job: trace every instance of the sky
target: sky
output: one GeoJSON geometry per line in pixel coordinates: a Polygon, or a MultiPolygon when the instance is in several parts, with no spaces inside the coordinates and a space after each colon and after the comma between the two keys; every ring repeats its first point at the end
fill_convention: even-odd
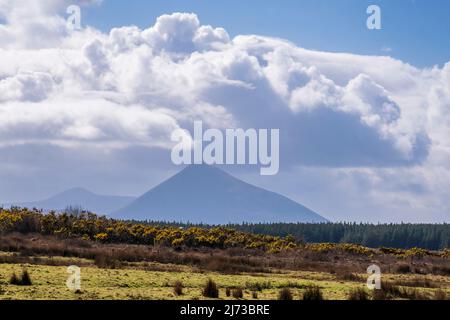
{"type": "Polygon", "coordinates": [[[450,44],[446,37],[450,30],[450,3],[444,0],[428,1],[283,1],[283,6],[274,1],[179,1],[51,0],[39,2],[0,0],[0,203],[38,200],[73,187],[83,187],[100,194],[140,195],[181,169],[170,162],[171,134],[178,129],[191,129],[194,121],[202,121],[208,128],[280,128],[280,172],[273,176],[260,176],[258,168],[231,166],[224,169],[246,181],[290,197],[333,221],[396,222],[450,222],[450,44]],[[377,4],[381,9],[382,30],[367,30],[368,4],[377,4]],[[81,5],[81,30],[68,29],[66,8],[73,3],[81,5]]]}
{"type": "Polygon", "coordinates": [[[350,52],[358,54],[380,55],[387,54],[419,67],[429,67],[446,64],[450,50],[450,42],[446,41],[450,27],[448,16],[450,9],[450,2],[445,0],[434,0],[431,5],[428,0],[377,0],[284,0],[281,6],[279,1],[246,0],[210,1],[205,0],[187,1],[183,0],[153,1],[127,1],[114,0],[104,1],[103,5],[92,8],[85,13],[85,23],[96,27],[106,32],[118,25],[136,25],[145,29],[162,14],[174,12],[195,12],[201,19],[202,23],[220,26],[226,29],[231,36],[242,34],[258,34],[287,39],[305,48],[333,52],[350,52]],[[374,32],[366,28],[366,8],[373,3],[382,9],[382,29],[374,32]]]}

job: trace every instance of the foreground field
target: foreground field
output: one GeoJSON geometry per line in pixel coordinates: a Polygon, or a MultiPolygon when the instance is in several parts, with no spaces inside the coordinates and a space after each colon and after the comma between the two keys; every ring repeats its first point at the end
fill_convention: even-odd
{"type": "MultiPolygon", "coordinates": [[[[81,268],[82,284],[82,290],[76,293],[66,288],[66,281],[69,275],[66,266],[58,266],[19,264],[0,264],[0,299],[84,299],[88,300],[105,299],[129,299],[133,300],[146,299],[154,300],[171,299],[205,299],[202,294],[202,288],[208,279],[213,279],[219,287],[219,299],[233,299],[226,296],[226,288],[243,288],[244,295],[242,299],[251,299],[270,300],[277,299],[281,288],[290,288],[295,299],[301,299],[303,291],[310,286],[318,286],[321,290],[325,299],[348,299],[348,294],[353,289],[366,287],[364,282],[366,275],[360,274],[360,280],[347,281],[338,279],[339,276],[323,272],[298,271],[229,275],[210,272],[201,272],[185,267],[183,271],[151,271],[135,269],[104,269],[93,266],[89,266],[81,268]],[[20,274],[26,268],[32,279],[32,286],[22,286],[12,285],[8,282],[12,274],[20,274]],[[176,281],[181,281],[184,287],[183,295],[179,296],[174,293],[173,286],[176,281]]],[[[440,276],[428,276],[419,278],[415,275],[385,274],[382,280],[405,285],[410,288],[416,284],[433,288],[415,287],[421,297],[431,299],[435,296],[437,291],[450,293],[450,277],[440,276]]],[[[136,264],[136,268],[144,267],[156,269],[161,268],[170,269],[170,266],[154,263],[150,264],[136,264]]],[[[59,263],[63,263],[65,259],[59,258],[53,258],[59,263]]],[[[84,264],[90,261],[84,260],[79,263],[84,264]]]]}
{"type": "Polygon", "coordinates": [[[372,248],[350,243],[306,243],[292,236],[282,237],[248,233],[224,227],[199,227],[155,226],[143,223],[114,220],[88,213],[74,214],[47,214],[34,210],[13,208],[9,210],[0,210],[0,299],[187,299],[257,299],[261,300],[284,299],[350,299],[355,300],[380,299],[448,299],[450,287],[450,250],[439,243],[439,250],[410,247],[404,249],[384,247],[372,248]],[[375,264],[382,272],[382,289],[369,292],[366,287],[367,268],[375,264]],[[66,283],[69,276],[67,269],[71,264],[81,268],[81,289],[75,292],[68,289],[66,283]]]}

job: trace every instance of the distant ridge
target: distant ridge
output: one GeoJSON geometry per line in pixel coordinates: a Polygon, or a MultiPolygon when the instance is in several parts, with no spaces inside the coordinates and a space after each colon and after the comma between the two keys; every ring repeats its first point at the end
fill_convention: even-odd
{"type": "Polygon", "coordinates": [[[123,219],[188,222],[214,224],[220,224],[250,222],[305,222],[309,223],[328,222],[325,218],[300,204],[279,194],[248,184],[213,166],[201,165],[191,165],[146,193],[121,209],[113,213],[111,217],[123,219]]]}
{"type": "Polygon", "coordinates": [[[16,206],[42,209],[46,211],[54,210],[59,211],[63,210],[70,206],[75,207],[80,207],[83,209],[99,214],[109,214],[126,205],[136,199],[133,197],[120,196],[100,195],[96,194],[88,190],[81,188],[72,188],[47,199],[40,201],[20,203],[10,204],[16,206]]]}

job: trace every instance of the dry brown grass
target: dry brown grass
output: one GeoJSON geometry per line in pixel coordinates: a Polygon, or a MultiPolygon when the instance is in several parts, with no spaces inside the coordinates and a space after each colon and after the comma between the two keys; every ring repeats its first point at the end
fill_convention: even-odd
{"type": "Polygon", "coordinates": [[[174,284],[173,289],[174,293],[176,296],[180,296],[183,295],[183,289],[184,287],[182,282],[180,281],[176,281],[174,284]]]}
{"type": "Polygon", "coordinates": [[[278,296],[278,300],[293,300],[293,296],[292,291],[288,288],[282,288],[279,292],[278,296]]]}
{"type": "Polygon", "coordinates": [[[366,290],[358,287],[358,288],[351,289],[348,294],[348,300],[370,300],[370,296],[366,290]]]}
{"type": "MultiPolygon", "coordinates": [[[[364,280],[359,274],[365,274],[367,266],[375,261],[385,273],[419,274],[440,275],[446,276],[450,275],[449,260],[441,257],[433,256],[424,257],[417,261],[407,258],[396,257],[384,254],[366,256],[349,252],[316,252],[307,248],[279,253],[270,253],[257,250],[238,248],[227,249],[185,248],[178,250],[169,247],[122,244],[102,244],[97,242],[78,239],[64,239],[53,236],[12,234],[0,236],[0,251],[12,253],[7,255],[0,255],[0,263],[18,264],[67,265],[71,260],[76,264],[82,266],[86,261],[75,263],[77,259],[86,259],[95,263],[100,268],[125,268],[137,263],[142,264],[138,267],[148,269],[161,268],[161,264],[167,265],[170,270],[175,270],[176,266],[187,266],[196,268],[200,272],[218,272],[224,274],[257,273],[269,273],[280,270],[323,272],[334,274],[337,280],[348,282],[360,282],[364,280]],[[160,264],[156,266],[149,264],[154,262],[160,264]],[[61,261],[60,256],[68,260],[61,261]]],[[[425,280],[409,284],[404,282],[403,286],[416,286],[431,288],[434,284],[425,280]]],[[[260,291],[256,288],[252,291],[260,291]]],[[[169,271],[165,269],[160,271],[169,271]]]]}
{"type": "Polygon", "coordinates": [[[203,289],[202,293],[204,297],[211,298],[218,298],[219,296],[219,291],[217,286],[215,282],[211,279],[209,279],[206,283],[203,289]]]}

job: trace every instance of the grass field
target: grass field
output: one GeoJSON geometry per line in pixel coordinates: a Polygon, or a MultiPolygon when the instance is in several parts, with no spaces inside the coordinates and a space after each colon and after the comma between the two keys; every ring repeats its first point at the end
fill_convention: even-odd
{"type": "MultiPolygon", "coordinates": [[[[244,289],[244,299],[254,299],[253,292],[257,292],[257,299],[262,300],[277,299],[280,288],[289,287],[294,295],[294,299],[301,299],[303,291],[308,287],[314,285],[320,287],[325,299],[346,299],[350,290],[358,287],[364,288],[365,274],[360,275],[362,281],[349,281],[339,280],[336,275],[323,272],[297,271],[282,271],[265,274],[259,273],[230,275],[208,272],[198,272],[185,266],[183,271],[153,271],[139,270],[139,264],[129,269],[104,269],[93,266],[89,266],[81,268],[82,286],[81,292],[76,293],[66,288],[66,281],[69,275],[66,266],[58,266],[22,264],[0,264],[0,299],[86,299],[90,300],[103,299],[130,299],[134,300],[145,299],[205,299],[202,295],[202,289],[207,279],[213,279],[218,285],[220,294],[218,299],[232,299],[226,296],[225,288],[235,288],[239,287],[244,289]],[[12,273],[20,274],[26,268],[32,279],[32,286],[20,286],[8,284],[12,273]],[[182,296],[174,295],[173,285],[177,281],[182,281],[184,288],[182,296]]],[[[426,286],[431,288],[414,288],[425,296],[432,299],[438,287],[450,294],[450,276],[426,276],[426,286]]],[[[417,275],[385,274],[383,280],[406,284],[417,283],[417,275]]],[[[158,267],[168,269],[167,265],[162,265],[158,267]]],[[[156,268],[160,265],[156,263],[151,266],[156,268]]],[[[79,264],[87,264],[85,259],[79,264]]]]}
{"type": "Polygon", "coordinates": [[[181,299],[186,300],[208,299],[216,296],[215,286],[219,291],[218,299],[231,299],[230,294],[236,298],[266,300],[278,299],[282,291],[284,298],[303,299],[314,297],[330,300],[397,299],[448,299],[450,295],[450,266],[449,251],[429,251],[420,249],[402,250],[391,248],[373,249],[355,245],[322,243],[301,245],[279,252],[239,247],[233,248],[179,247],[175,248],[165,245],[149,245],[122,243],[105,243],[73,237],[69,238],[51,235],[13,233],[0,236],[0,300],[48,299],[66,300],[70,299],[95,300],[113,299],[130,300],[148,299],[153,300],[181,299]],[[381,270],[382,290],[370,291],[366,288],[368,265],[377,264],[381,270]],[[81,290],[74,292],[65,285],[71,274],[66,270],[71,264],[81,268],[81,290]],[[209,279],[213,281],[212,290],[204,290],[209,279]],[[182,287],[183,294],[177,294],[176,288],[182,287]]]}

